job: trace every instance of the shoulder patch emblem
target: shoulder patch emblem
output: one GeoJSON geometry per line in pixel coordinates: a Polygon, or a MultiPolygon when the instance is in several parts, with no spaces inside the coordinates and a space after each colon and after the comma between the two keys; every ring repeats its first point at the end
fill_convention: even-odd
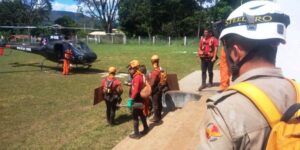
{"type": "Polygon", "coordinates": [[[207,125],[206,132],[206,136],[208,141],[211,142],[216,141],[218,138],[219,137],[223,136],[222,135],[218,127],[215,123],[210,123],[207,125]]]}

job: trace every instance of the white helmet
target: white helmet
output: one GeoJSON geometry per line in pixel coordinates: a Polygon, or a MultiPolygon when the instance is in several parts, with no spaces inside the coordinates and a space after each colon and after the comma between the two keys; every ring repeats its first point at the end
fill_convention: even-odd
{"type": "Polygon", "coordinates": [[[237,34],[246,38],[253,39],[261,40],[266,39],[280,39],[282,43],[286,43],[285,42],[286,27],[290,24],[289,16],[285,15],[278,5],[269,1],[265,1],[258,0],[254,1],[251,1],[244,4],[239,7],[231,13],[227,19],[224,24],[224,28],[221,33],[220,38],[221,40],[225,36],[229,34],[237,34]]]}

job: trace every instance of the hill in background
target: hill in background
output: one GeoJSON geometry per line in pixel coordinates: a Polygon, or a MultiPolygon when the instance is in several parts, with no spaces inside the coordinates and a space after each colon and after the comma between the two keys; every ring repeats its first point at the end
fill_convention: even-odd
{"type": "Polygon", "coordinates": [[[53,24],[55,20],[59,18],[64,16],[68,16],[74,20],[78,25],[80,27],[84,27],[84,23],[85,25],[85,27],[90,28],[95,28],[96,24],[96,23],[95,19],[88,16],[84,15],[81,13],[77,13],[65,11],[52,11],[49,16],[49,21],[46,22],[49,23],[53,24]]]}

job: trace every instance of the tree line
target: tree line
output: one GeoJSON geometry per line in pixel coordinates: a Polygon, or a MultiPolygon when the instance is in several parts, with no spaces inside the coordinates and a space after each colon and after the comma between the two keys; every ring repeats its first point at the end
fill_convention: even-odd
{"type": "MultiPolygon", "coordinates": [[[[204,28],[210,28],[212,23],[221,19],[225,19],[232,10],[248,0],[96,0],[76,0],[79,5],[84,5],[85,13],[94,18],[100,23],[99,29],[111,33],[113,28],[120,28],[128,37],[137,36],[148,36],[150,37],[156,35],[180,37],[181,36],[199,36],[204,28]]],[[[49,19],[49,15],[52,9],[51,3],[54,0],[2,0],[0,3],[0,10],[1,26],[36,26],[43,25],[44,21],[49,19]]],[[[66,16],[55,21],[63,26],[72,27],[77,26],[76,23],[66,16]]]]}

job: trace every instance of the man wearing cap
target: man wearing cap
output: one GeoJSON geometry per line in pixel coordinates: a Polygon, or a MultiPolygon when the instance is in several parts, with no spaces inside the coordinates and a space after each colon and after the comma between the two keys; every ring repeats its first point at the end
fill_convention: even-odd
{"type": "Polygon", "coordinates": [[[106,105],[106,115],[107,121],[109,125],[113,125],[114,123],[115,114],[117,107],[117,103],[120,103],[121,101],[121,95],[123,92],[122,86],[120,81],[119,80],[115,78],[116,71],[117,71],[115,67],[109,67],[108,70],[108,76],[101,80],[101,87],[103,88],[104,98],[106,105]]]}
{"type": "Polygon", "coordinates": [[[152,100],[154,112],[154,117],[149,121],[155,122],[157,123],[161,121],[162,105],[162,92],[159,86],[160,80],[160,75],[161,69],[159,65],[159,56],[157,55],[153,55],[151,58],[151,62],[153,69],[150,76],[150,83],[152,91],[151,97],[152,95],[152,100]]]}
{"type": "Polygon", "coordinates": [[[217,57],[218,41],[214,36],[213,37],[211,31],[210,33],[207,29],[205,30],[204,31],[204,37],[201,37],[199,44],[198,53],[198,55],[201,61],[202,79],[202,83],[200,87],[199,86],[198,91],[200,91],[205,88],[206,88],[206,83],[207,71],[209,75],[209,87],[213,86],[213,67],[217,57]]]}
{"type": "MultiPolygon", "coordinates": [[[[224,28],[221,33],[220,38],[222,41],[227,55],[231,64],[232,79],[234,80],[233,85],[243,82],[248,82],[260,89],[267,95],[282,113],[286,111],[291,105],[295,103],[296,98],[296,94],[295,90],[290,82],[284,78],[280,69],[275,67],[277,48],[280,43],[285,43],[285,38],[286,28],[289,24],[289,18],[275,3],[268,1],[261,1],[257,0],[248,2],[242,5],[231,13],[227,19],[224,28]]],[[[200,130],[200,142],[197,148],[202,149],[248,149],[258,150],[265,149],[270,131],[270,126],[262,114],[252,102],[250,99],[234,90],[229,90],[212,97],[207,100],[207,111],[204,118],[204,125],[200,130]]]]}
{"type": "Polygon", "coordinates": [[[147,134],[149,130],[148,125],[146,120],[146,116],[144,115],[143,110],[144,106],[142,97],[141,97],[140,93],[144,85],[143,78],[143,76],[139,69],[140,67],[139,61],[137,60],[132,60],[129,65],[129,69],[133,72],[132,87],[132,89],[130,97],[127,102],[128,107],[131,108],[132,108],[133,122],[134,129],[134,133],[129,135],[130,138],[138,139],[143,135],[147,134]],[[144,129],[142,132],[139,132],[139,119],[137,118],[140,118],[142,122],[144,129]]]}

